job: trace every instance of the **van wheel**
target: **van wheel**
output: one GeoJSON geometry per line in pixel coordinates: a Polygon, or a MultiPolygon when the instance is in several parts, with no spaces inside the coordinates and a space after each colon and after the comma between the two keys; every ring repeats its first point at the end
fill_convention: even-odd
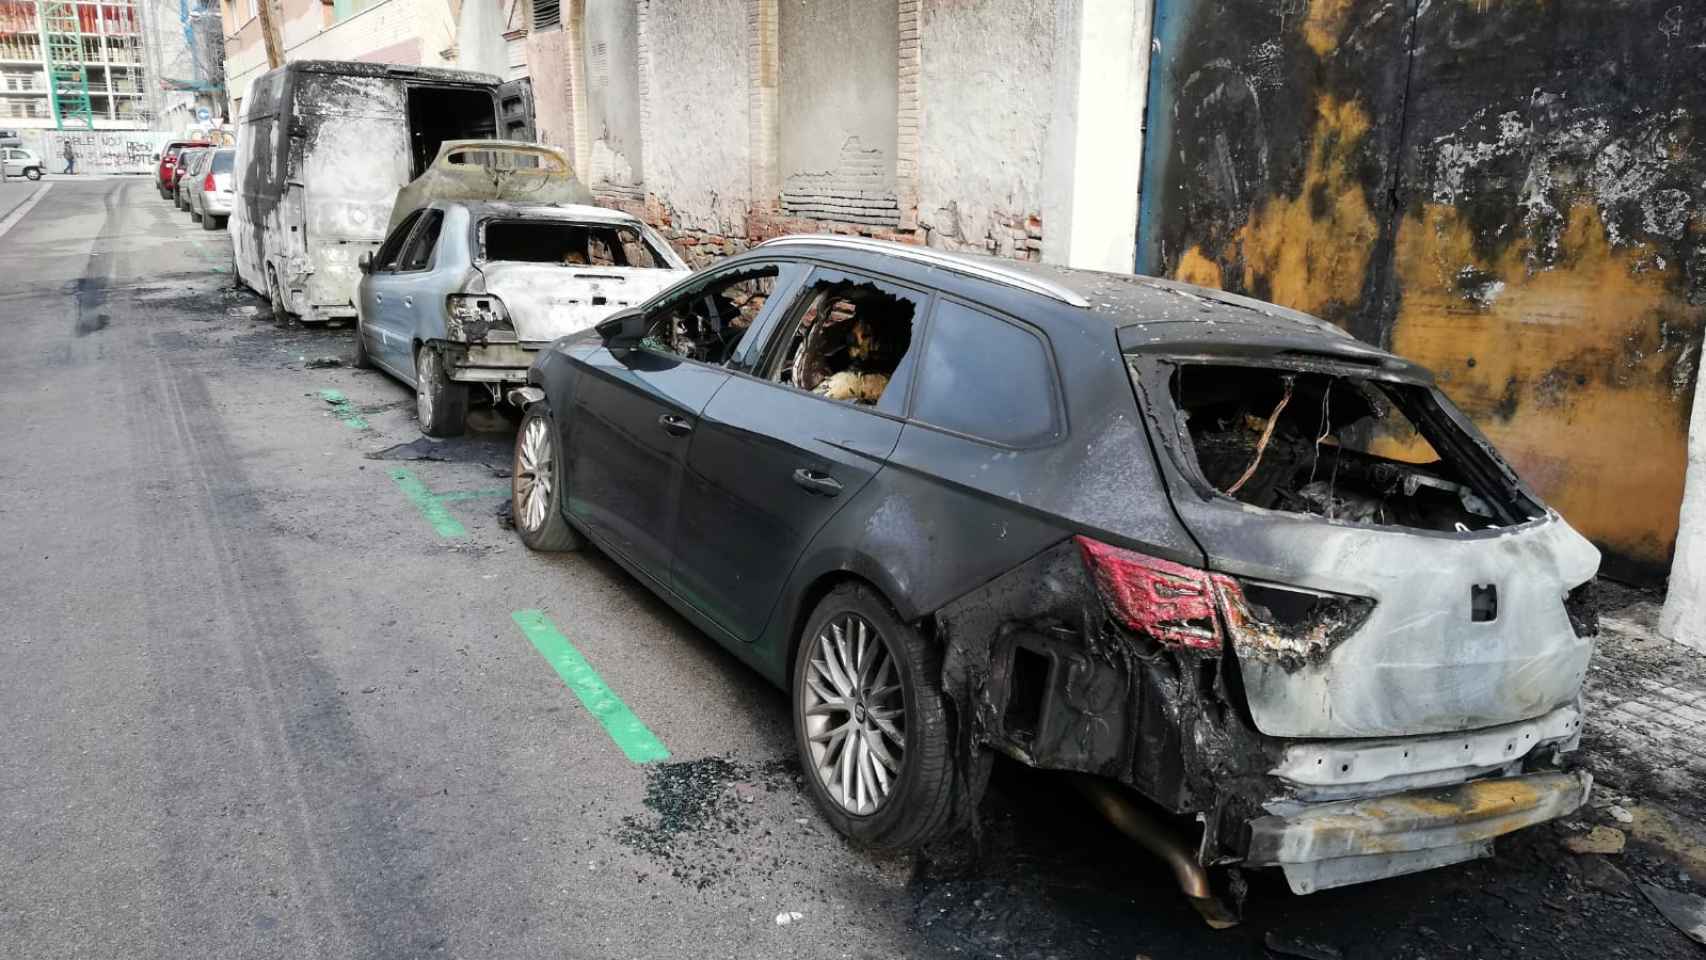
{"type": "Polygon", "coordinates": [[[283,294],[277,277],[275,268],[270,265],[267,268],[267,283],[272,315],[274,322],[280,324],[287,323],[290,318],[284,302],[283,294]]]}
{"type": "Polygon", "coordinates": [[[417,348],[415,356],[415,371],[417,402],[417,417],[422,431],[428,436],[437,437],[459,436],[464,432],[469,398],[467,384],[451,381],[441,353],[435,348],[423,345],[417,348]]]}
{"type": "Polygon", "coordinates": [[[28,180],[35,181],[39,181],[42,176],[42,172],[39,168],[32,167],[24,169],[24,175],[28,180]]]}
{"type": "Polygon", "coordinates": [[[571,551],[580,548],[581,537],[567,522],[562,513],[563,492],[561,459],[557,451],[557,434],[545,403],[535,403],[526,410],[518,430],[512,468],[512,514],[514,525],[523,542],[529,549],[544,552],[571,551]]]}
{"type": "Polygon", "coordinates": [[[859,844],[876,848],[918,847],[955,829],[949,726],[940,681],[941,653],[914,628],[902,622],[880,595],[864,584],[845,584],[832,590],[816,607],[801,634],[791,684],[796,742],[810,791],[824,816],[837,830],[859,844]]]}

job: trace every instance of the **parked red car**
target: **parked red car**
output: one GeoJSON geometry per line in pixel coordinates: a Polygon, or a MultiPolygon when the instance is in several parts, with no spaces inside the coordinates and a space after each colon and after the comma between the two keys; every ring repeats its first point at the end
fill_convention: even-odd
{"type": "Polygon", "coordinates": [[[157,157],[156,187],[163,199],[174,199],[176,186],[175,173],[179,157],[182,151],[189,148],[213,146],[209,141],[191,140],[193,141],[174,141],[167,144],[157,157]]]}

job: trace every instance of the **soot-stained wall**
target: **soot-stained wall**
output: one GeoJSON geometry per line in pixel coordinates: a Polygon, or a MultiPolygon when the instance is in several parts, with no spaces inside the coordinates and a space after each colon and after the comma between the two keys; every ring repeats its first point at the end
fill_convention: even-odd
{"type": "Polygon", "coordinates": [[[1706,7],[1656,0],[1159,0],[1138,268],[1244,292],[1313,312],[1436,370],[1441,383],[1546,499],[1606,550],[1607,572],[1636,579],[1661,577],[1675,542],[1694,380],[1706,307],[1706,154],[1695,129],[1706,108],[1706,7]]]}

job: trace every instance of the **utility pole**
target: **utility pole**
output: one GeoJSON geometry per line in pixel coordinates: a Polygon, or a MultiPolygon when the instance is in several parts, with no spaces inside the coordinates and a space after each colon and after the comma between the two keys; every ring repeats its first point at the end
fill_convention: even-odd
{"type": "Polygon", "coordinates": [[[256,0],[269,69],[276,68],[283,64],[283,49],[277,29],[277,22],[274,15],[273,0],[256,0]]]}

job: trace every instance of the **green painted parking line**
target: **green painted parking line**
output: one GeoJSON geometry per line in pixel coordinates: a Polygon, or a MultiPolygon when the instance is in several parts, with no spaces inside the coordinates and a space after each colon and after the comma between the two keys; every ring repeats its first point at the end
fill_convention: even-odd
{"type": "Polygon", "coordinates": [[[511,495],[511,488],[506,486],[479,490],[457,491],[433,495],[441,502],[452,502],[464,500],[497,497],[506,497],[511,495]]]}
{"type": "Polygon", "coordinates": [[[368,428],[369,424],[356,410],[351,402],[340,391],[333,389],[321,389],[318,394],[324,401],[331,405],[334,416],[350,428],[364,430],[368,428]]]}
{"type": "Polygon", "coordinates": [[[447,538],[465,537],[467,531],[463,524],[444,507],[446,503],[480,498],[507,497],[511,492],[508,487],[434,493],[408,469],[399,467],[391,470],[390,475],[399,488],[440,535],[447,538]]]}
{"type": "Polygon", "coordinates": [[[670,753],[655,735],[604,682],[583,656],[540,610],[523,610],[512,613],[513,620],[589,712],[599,721],[613,741],[632,762],[644,763],[669,759],[670,753]]]}

